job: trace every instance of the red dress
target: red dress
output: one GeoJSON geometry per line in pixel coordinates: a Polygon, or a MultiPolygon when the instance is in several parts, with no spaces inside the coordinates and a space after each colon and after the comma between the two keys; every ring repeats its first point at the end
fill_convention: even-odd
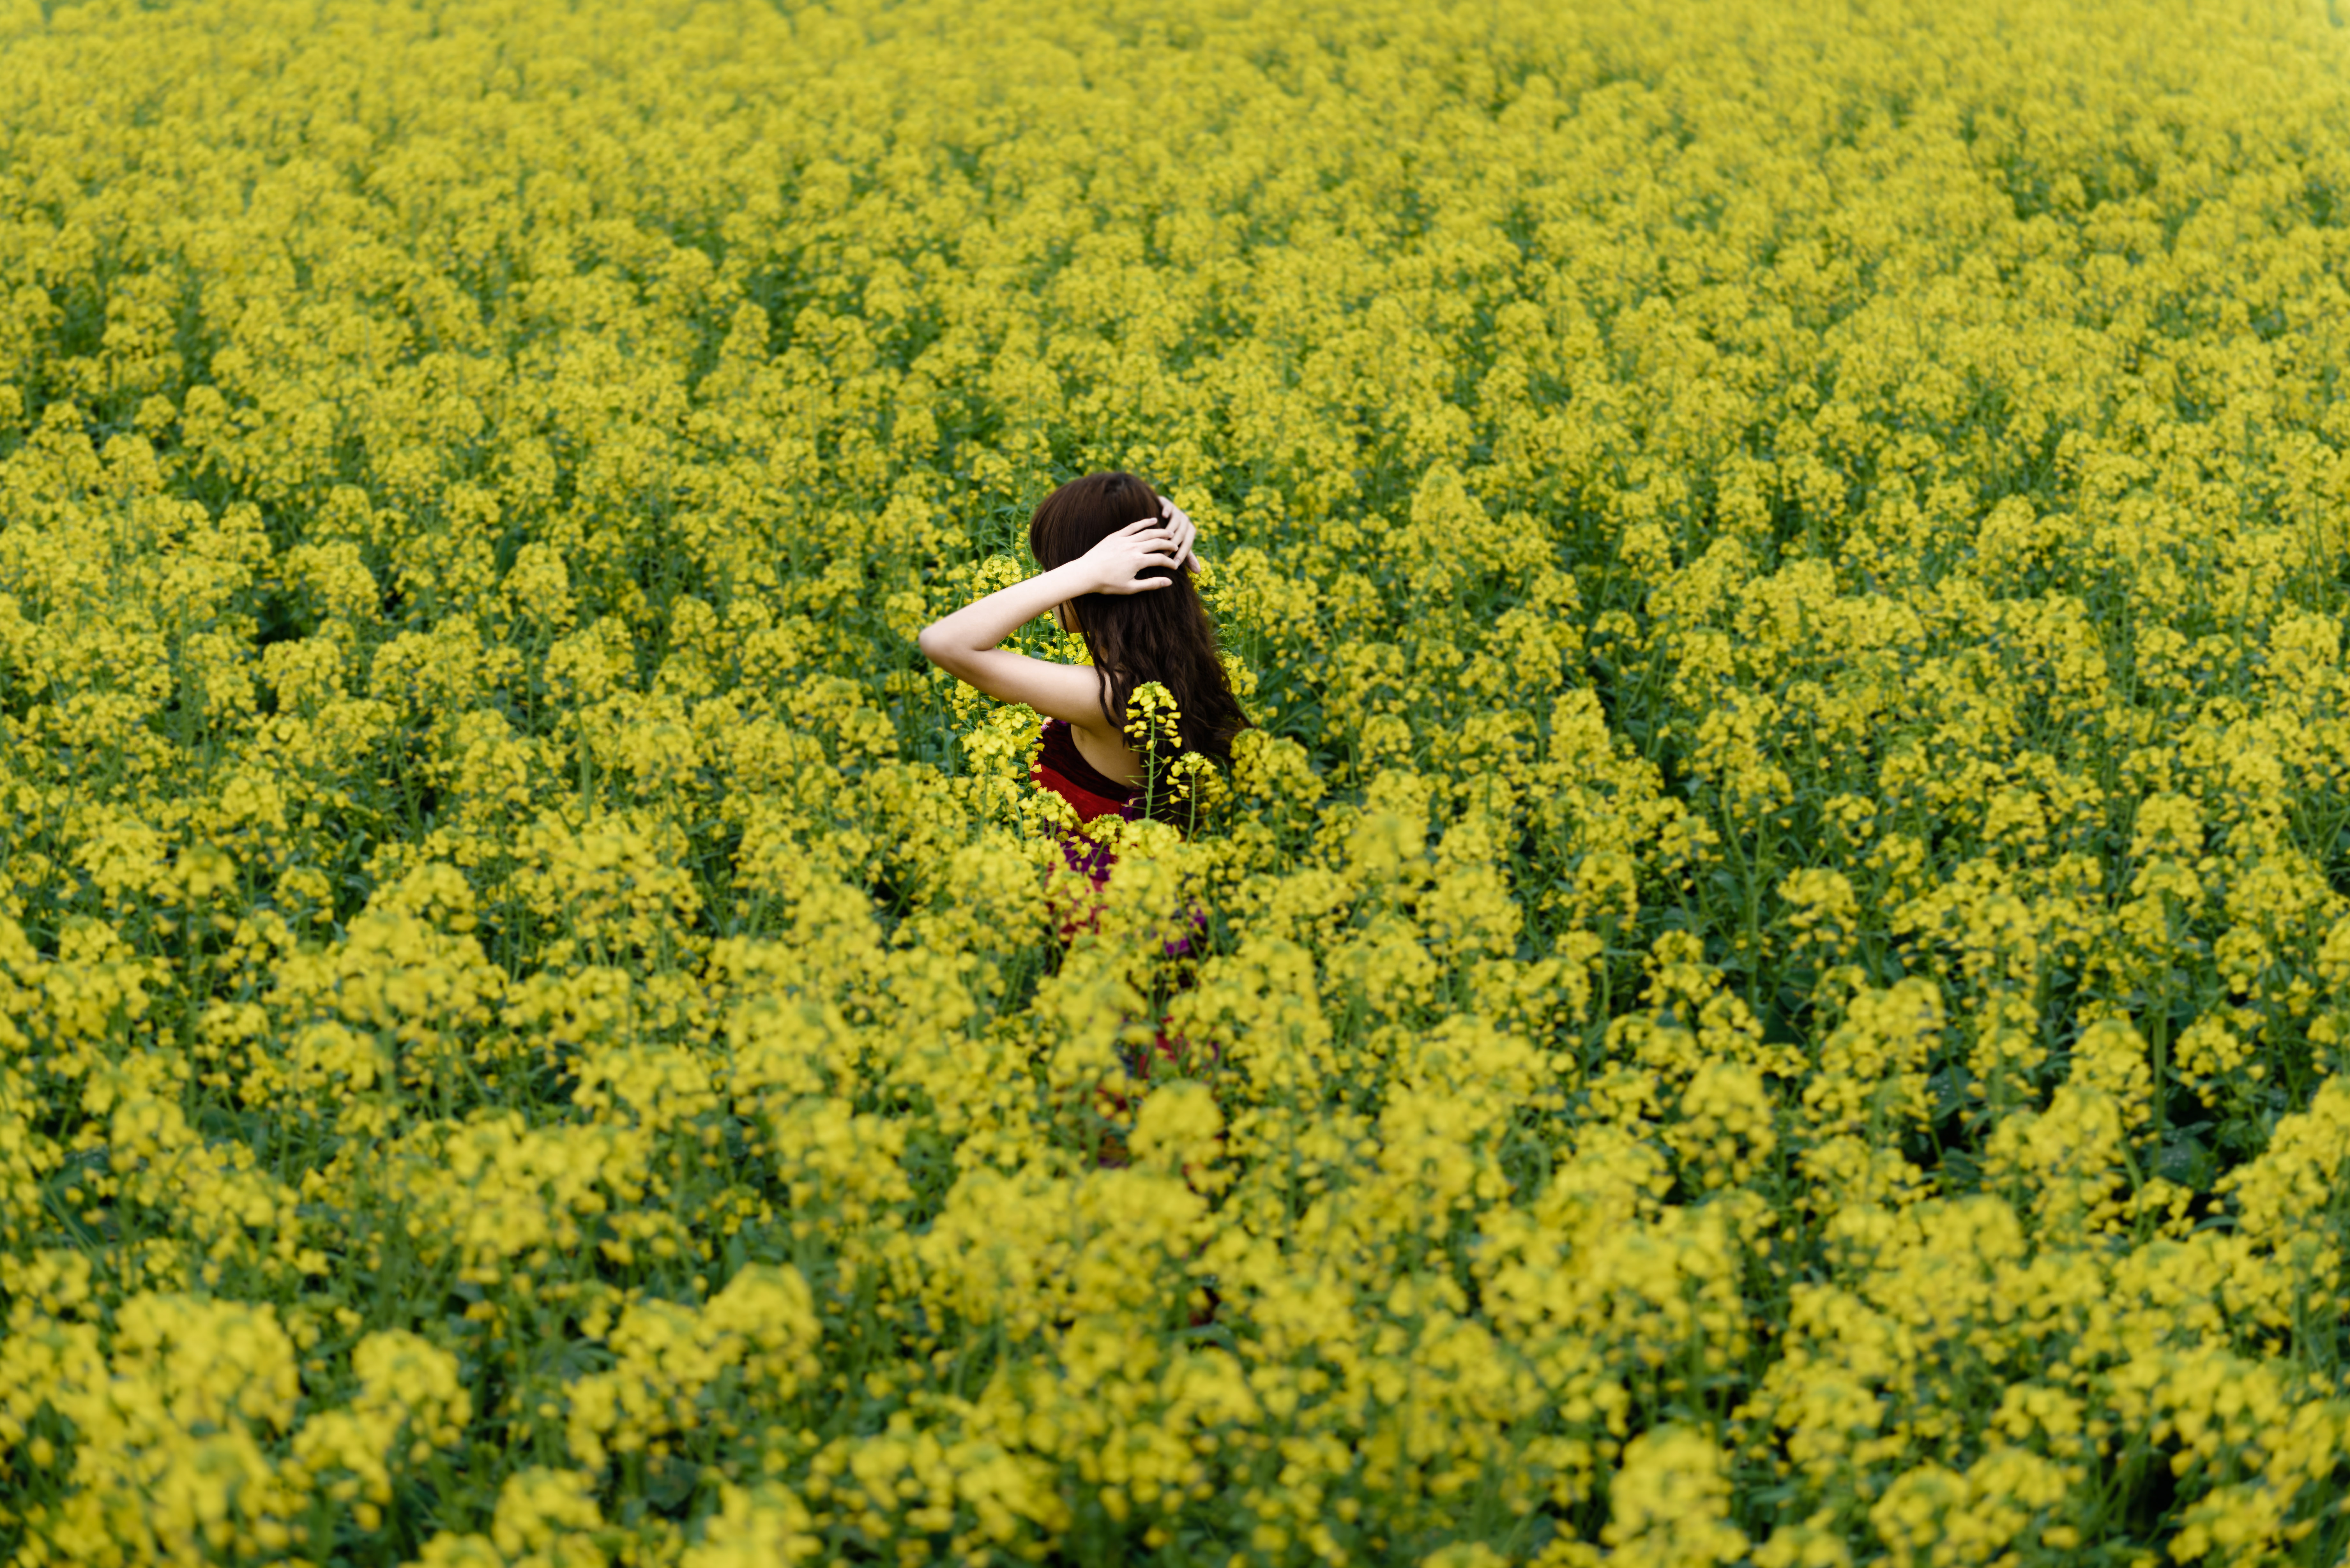
{"type": "MultiPolygon", "coordinates": [[[[1121,784],[1101,774],[1078,753],[1068,722],[1052,718],[1042,725],[1042,748],[1031,774],[1035,783],[1066,799],[1084,825],[1110,815],[1134,821],[1141,816],[1140,786],[1121,784]]],[[[1097,892],[1104,887],[1116,860],[1110,847],[1077,832],[1062,835],[1063,856],[1071,868],[1087,876],[1097,892]]],[[[1164,944],[1169,957],[1187,956],[1193,950],[1189,938],[1179,937],[1164,944]]],[[[1061,932],[1065,941],[1082,927],[1075,916],[1063,923],[1061,932]]],[[[1195,932],[1205,932],[1205,912],[1194,909],[1190,919],[1195,932]]],[[[1082,929],[1092,929],[1099,911],[1098,904],[1083,917],[1082,929]]]]}
{"type": "MultiPolygon", "coordinates": [[[[1133,803],[1138,790],[1107,778],[1087,763],[1076,748],[1067,722],[1050,718],[1042,726],[1042,748],[1031,774],[1035,783],[1066,800],[1083,825],[1110,815],[1130,820],[1140,814],[1133,803]]],[[[1071,869],[1087,876],[1097,893],[1106,882],[1116,857],[1110,848],[1080,830],[1060,835],[1065,859],[1071,869]]],[[[1066,941],[1080,928],[1092,929],[1098,913],[1098,905],[1080,920],[1073,914],[1062,923],[1061,933],[1066,941]]]]}
{"type": "MultiPolygon", "coordinates": [[[[1043,724],[1041,750],[1031,774],[1035,783],[1058,794],[1072,806],[1082,825],[1111,815],[1131,821],[1141,816],[1139,786],[1121,784],[1101,774],[1078,753],[1068,722],[1053,718],[1043,724]]],[[[1062,847],[1068,867],[1088,877],[1097,895],[1105,885],[1116,858],[1110,848],[1077,831],[1062,834],[1062,847]]],[[[1153,1053],[1170,1062],[1181,1060],[1190,1050],[1183,1039],[1168,1035],[1162,1020],[1155,1033],[1153,1053]]],[[[1066,942],[1080,929],[1094,929],[1101,909],[1098,902],[1080,917],[1073,910],[1061,925],[1060,933],[1066,942]]],[[[1170,959],[1188,957],[1193,950],[1189,938],[1179,937],[1163,944],[1170,959]]],[[[1194,909],[1191,917],[1195,932],[1205,932],[1205,912],[1194,909]]],[[[1118,1111],[1126,1108],[1125,1096],[1106,1090],[1118,1111]]],[[[1220,1050],[1211,1045],[1210,1056],[1220,1057],[1220,1050]]]]}

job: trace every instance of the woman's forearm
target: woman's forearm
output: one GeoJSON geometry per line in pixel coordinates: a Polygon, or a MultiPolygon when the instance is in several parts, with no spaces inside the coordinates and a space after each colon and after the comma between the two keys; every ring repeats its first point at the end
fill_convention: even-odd
{"type": "Polygon", "coordinates": [[[951,671],[960,656],[993,649],[1023,624],[1052,609],[1055,606],[1093,591],[1098,587],[1083,558],[1019,582],[958,609],[924,628],[918,639],[920,649],[933,662],[951,671]]]}

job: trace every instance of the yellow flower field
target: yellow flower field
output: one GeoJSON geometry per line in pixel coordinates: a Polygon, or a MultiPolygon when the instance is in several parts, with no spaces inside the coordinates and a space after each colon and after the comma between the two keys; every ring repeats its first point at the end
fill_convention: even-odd
{"type": "Polygon", "coordinates": [[[311,1562],[467,1568],[1037,1562],[1075,1564],[2337,1563],[2350,1541],[2350,16],[2326,0],[1856,0],[765,4],[754,0],[8,0],[0,15],[0,1548],[16,1565],[311,1562]],[[1133,824],[1097,932],[1058,939],[1067,872],[1027,767],[1036,725],[933,673],[911,640],[925,622],[1018,576],[1028,511],[1060,480],[1099,467],[1149,474],[1195,515],[1252,731],[1196,833],[1133,824]]]}

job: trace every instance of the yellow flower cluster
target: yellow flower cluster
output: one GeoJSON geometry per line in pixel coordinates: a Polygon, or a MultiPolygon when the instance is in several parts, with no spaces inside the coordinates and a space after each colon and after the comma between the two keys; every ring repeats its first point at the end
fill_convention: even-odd
{"type": "MultiPolygon", "coordinates": [[[[1981,1564],[2339,1562],[2350,1539],[2350,55],[2316,2],[1785,0],[767,5],[762,0],[0,0],[0,1557],[14,1565],[341,1562],[380,1568],[734,1568],[782,1563],[1981,1564]],[[1234,685],[1255,721],[1227,767],[1171,766],[1182,821],[1117,824],[1106,886],[1069,869],[1058,803],[1028,781],[1036,723],[931,671],[912,633],[1015,578],[1027,510],[1063,478],[1112,466],[1151,475],[1198,518],[1234,685]]],[[[1131,732],[1148,748],[1175,731],[1162,689],[1145,686],[1131,732]]],[[[1045,620],[1016,645],[1077,658],[1045,620]]]]}

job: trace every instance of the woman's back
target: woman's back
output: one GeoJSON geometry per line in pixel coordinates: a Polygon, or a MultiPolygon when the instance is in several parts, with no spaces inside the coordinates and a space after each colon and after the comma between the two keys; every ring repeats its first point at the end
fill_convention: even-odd
{"type": "MultiPolygon", "coordinates": [[[[1128,815],[1140,785],[1121,782],[1097,767],[1080,750],[1073,725],[1061,719],[1047,719],[1042,727],[1041,746],[1032,775],[1039,785],[1061,796],[1073,807],[1081,822],[1090,822],[1103,815],[1128,815]]],[[[1141,770],[1138,761],[1135,771],[1138,777],[1141,770]]]]}

